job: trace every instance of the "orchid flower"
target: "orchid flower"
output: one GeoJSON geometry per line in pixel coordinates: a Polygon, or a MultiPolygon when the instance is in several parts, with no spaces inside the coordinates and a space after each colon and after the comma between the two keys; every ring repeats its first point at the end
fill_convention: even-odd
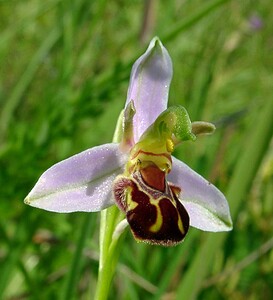
{"type": "Polygon", "coordinates": [[[122,117],[122,137],[119,143],[109,143],[86,150],[54,165],[43,173],[34,187],[26,198],[25,203],[38,208],[60,213],[66,213],[78,211],[91,212],[99,211],[116,204],[126,216],[127,221],[136,240],[167,246],[175,245],[183,240],[190,226],[207,231],[231,231],[232,225],[228,204],[224,195],[213,185],[181,161],[173,157],[172,153],[176,145],[187,140],[194,141],[199,134],[211,133],[215,129],[212,124],[204,122],[191,122],[187,112],[182,106],[178,106],[167,108],[168,95],[172,74],[172,64],[169,54],[158,38],[153,38],[147,50],[135,63],[132,70],[125,108],[122,117]]]}

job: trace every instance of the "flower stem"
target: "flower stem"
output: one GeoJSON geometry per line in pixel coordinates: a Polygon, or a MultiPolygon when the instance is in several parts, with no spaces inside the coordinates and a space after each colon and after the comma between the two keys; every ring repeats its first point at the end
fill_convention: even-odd
{"type": "Polygon", "coordinates": [[[109,290],[111,283],[115,270],[118,258],[119,252],[120,247],[116,247],[120,241],[119,242],[119,237],[114,238],[113,234],[117,225],[123,217],[117,208],[114,206],[101,212],[100,235],[100,251],[99,270],[97,288],[95,298],[97,300],[103,300],[108,298],[109,290]]]}
{"type": "Polygon", "coordinates": [[[113,232],[113,228],[116,212],[117,211],[116,207],[112,207],[108,209],[101,212],[100,231],[100,252],[99,267],[98,280],[96,294],[95,299],[100,300],[106,299],[109,291],[111,281],[113,274],[113,269],[110,270],[110,267],[107,262],[107,256],[111,241],[111,237],[113,232]]]}
{"type": "MultiPolygon", "coordinates": [[[[117,225],[124,217],[122,213],[118,209],[115,205],[107,209],[106,209],[101,212],[100,229],[100,252],[99,267],[97,287],[95,296],[95,300],[104,300],[108,298],[109,291],[112,279],[115,271],[119,253],[120,247],[116,247],[120,242],[120,235],[114,235],[115,229],[117,225]]],[[[122,138],[123,112],[122,112],[119,117],[113,139],[113,142],[120,142],[122,138]]]]}

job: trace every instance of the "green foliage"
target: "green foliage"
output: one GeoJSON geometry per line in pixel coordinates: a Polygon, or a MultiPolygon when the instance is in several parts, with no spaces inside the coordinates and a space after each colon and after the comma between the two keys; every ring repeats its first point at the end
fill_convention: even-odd
{"type": "Polygon", "coordinates": [[[187,292],[187,299],[271,299],[273,295],[273,257],[272,226],[273,161],[272,136],[273,103],[272,99],[273,65],[272,47],[273,9],[271,1],[197,1],[151,1],[151,6],[143,5],[142,1],[22,0],[18,1],[0,1],[0,237],[0,299],[92,299],[97,283],[99,222],[98,214],[56,214],[31,208],[23,204],[23,200],[43,171],[58,161],[87,148],[111,141],[119,114],[124,104],[132,63],[146,47],[149,40],[155,35],[162,39],[173,60],[174,75],[170,93],[170,104],[183,105],[188,111],[192,121],[204,120],[215,123],[217,129],[215,135],[183,144],[175,151],[176,155],[218,186],[227,195],[231,208],[234,225],[233,232],[209,234],[191,228],[185,242],[181,245],[170,249],[136,243],[129,232],[124,238],[116,274],[109,299],[175,299],[187,292]],[[142,20],[146,9],[150,9],[147,23],[142,20]]]}

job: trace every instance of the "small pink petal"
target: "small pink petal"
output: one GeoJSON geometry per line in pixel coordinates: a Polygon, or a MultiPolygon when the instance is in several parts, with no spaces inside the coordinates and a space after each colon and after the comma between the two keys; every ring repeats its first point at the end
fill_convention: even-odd
{"type": "Polygon", "coordinates": [[[227,231],[232,229],[232,222],[227,201],[224,195],[212,184],[181,161],[173,157],[173,167],[169,175],[168,180],[182,189],[179,199],[185,207],[190,217],[190,225],[199,229],[207,231],[227,231]]]}

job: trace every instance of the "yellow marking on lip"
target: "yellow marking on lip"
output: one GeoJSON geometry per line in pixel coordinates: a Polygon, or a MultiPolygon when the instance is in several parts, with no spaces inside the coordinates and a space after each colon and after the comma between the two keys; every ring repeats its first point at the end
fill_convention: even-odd
{"type": "MultiPolygon", "coordinates": [[[[155,200],[151,198],[150,199],[150,203],[155,206],[157,211],[157,215],[155,223],[151,226],[150,225],[149,231],[154,232],[154,233],[159,231],[161,228],[163,223],[163,219],[160,207],[159,208],[159,204],[162,199],[159,199],[155,200]]],[[[179,213],[177,206],[174,200],[168,198],[168,200],[172,203],[176,210],[178,218],[177,223],[178,228],[183,235],[185,234],[185,231],[182,220],[179,213]]]]}
{"type": "Polygon", "coordinates": [[[132,195],[132,188],[130,187],[126,190],[125,195],[125,196],[127,207],[127,212],[135,209],[138,205],[138,203],[134,201],[133,201],[132,197],[131,193],[132,195]]]}
{"type": "Polygon", "coordinates": [[[163,219],[160,208],[158,204],[159,202],[156,204],[152,204],[151,202],[151,205],[154,205],[156,208],[156,212],[157,212],[156,216],[156,220],[154,224],[151,227],[150,225],[149,231],[154,233],[159,231],[161,228],[163,223],[163,219]]]}
{"type": "Polygon", "coordinates": [[[183,223],[177,207],[177,205],[175,201],[172,201],[173,205],[175,206],[178,217],[178,223],[177,221],[178,228],[183,235],[185,234],[185,231],[183,223]]]}
{"type": "Polygon", "coordinates": [[[185,233],[185,229],[184,228],[183,223],[180,216],[178,212],[178,211],[177,209],[178,217],[178,227],[182,234],[184,235],[185,233]]]}

